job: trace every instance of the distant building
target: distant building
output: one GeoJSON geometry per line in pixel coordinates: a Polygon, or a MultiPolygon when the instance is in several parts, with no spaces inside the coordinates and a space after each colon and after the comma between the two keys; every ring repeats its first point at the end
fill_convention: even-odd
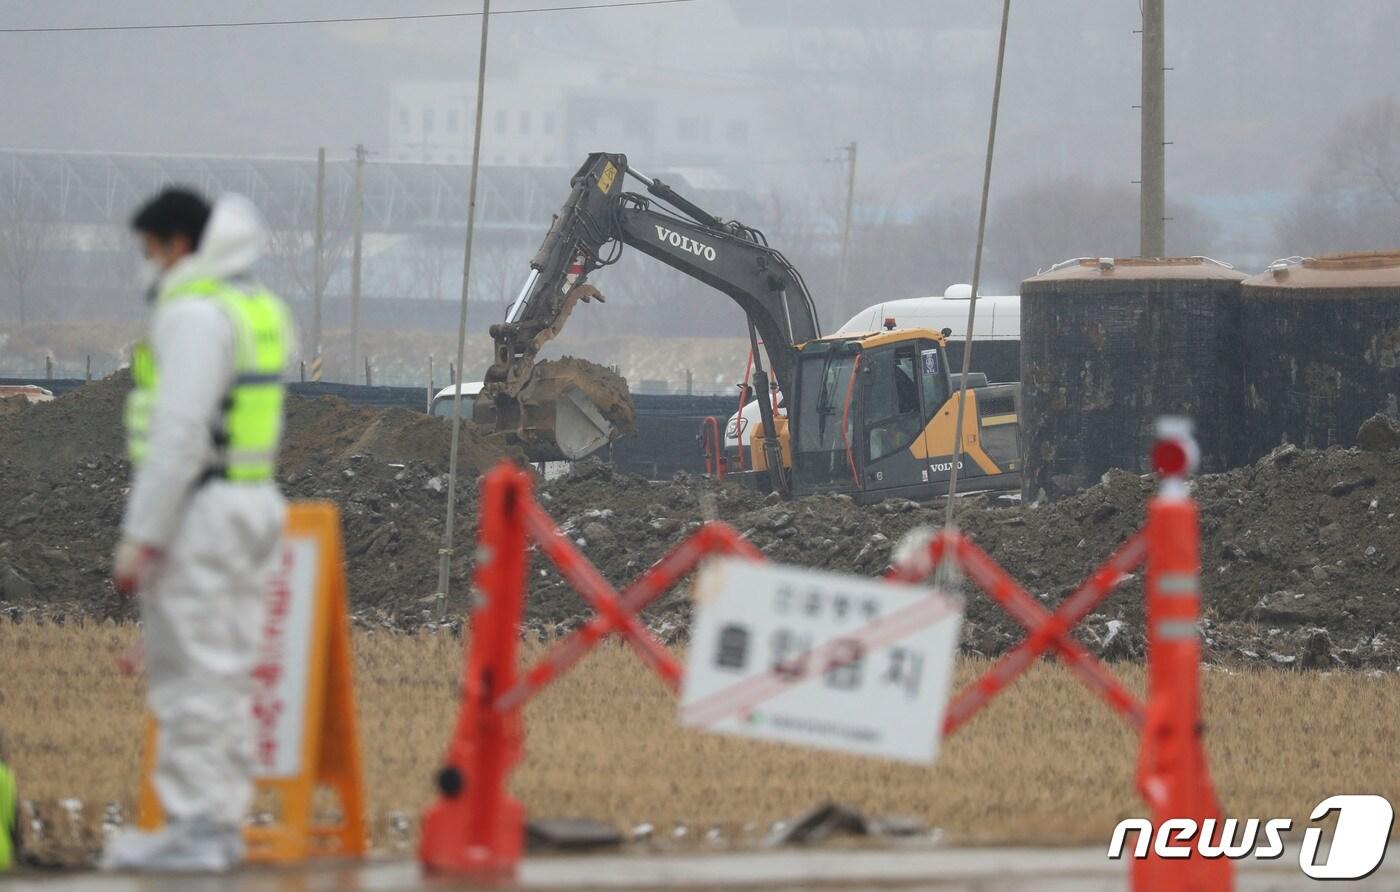
{"type": "MultiPolygon", "coordinates": [[[[781,155],[784,150],[773,146],[776,136],[765,128],[763,98],[745,91],[686,90],[670,82],[655,82],[620,93],[616,86],[571,83],[563,85],[503,81],[490,83],[483,122],[483,164],[498,166],[577,166],[590,151],[625,151],[641,170],[684,171],[694,183],[718,177],[727,182],[746,180],[754,154],[781,155]]],[[[391,87],[388,160],[427,163],[464,163],[470,161],[475,95],[475,84],[464,82],[398,82],[391,87]]]]}
{"type": "MultiPolygon", "coordinates": [[[[464,82],[402,82],[392,85],[388,153],[389,160],[438,164],[470,162],[475,98],[475,85],[464,82]]],[[[483,123],[483,163],[498,166],[548,166],[566,163],[562,151],[562,93],[558,89],[505,84],[491,96],[483,123]]]]}

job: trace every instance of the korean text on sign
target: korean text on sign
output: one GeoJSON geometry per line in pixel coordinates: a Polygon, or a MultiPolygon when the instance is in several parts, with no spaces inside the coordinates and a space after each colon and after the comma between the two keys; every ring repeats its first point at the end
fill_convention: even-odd
{"type": "Polygon", "coordinates": [[[732,558],[711,561],[700,572],[696,585],[697,610],[681,707],[681,724],[713,731],[919,762],[931,762],[936,756],[962,616],[962,601],[927,588],[732,558]]]}

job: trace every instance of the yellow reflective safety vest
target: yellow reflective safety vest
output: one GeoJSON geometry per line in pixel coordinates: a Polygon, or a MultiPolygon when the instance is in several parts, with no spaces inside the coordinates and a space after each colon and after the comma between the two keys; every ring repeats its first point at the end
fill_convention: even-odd
{"type": "Polygon", "coordinates": [[[18,802],[14,777],[4,763],[0,761],[0,872],[11,868],[15,854],[15,843],[18,837],[17,814],[18,802]]]}
{"type": "MultiPolygon", "coordinates": [[[[282,379],[293,334],[289,311],[282,300],[267,290],[247,292],[220,280],[210,278],[183,283],[158,296],[158,302],[195,299],[210,299],[224,310],[235,332],[235,373],[233,385],[225,397],[220,421],[210,433],[217,456],[214,466],[205,470],[204,479],[224,479],[241,482],[257,482],[273,480],[281,433],[285,387],[282,379]]],[[[134,387],[127,400],[124,413],[128,440],[128,454],[134,466],[142,463],[147,455],[151,418],[159,385],[155,359],[147,343],[134,348],[131,365],[134,387]]]]}

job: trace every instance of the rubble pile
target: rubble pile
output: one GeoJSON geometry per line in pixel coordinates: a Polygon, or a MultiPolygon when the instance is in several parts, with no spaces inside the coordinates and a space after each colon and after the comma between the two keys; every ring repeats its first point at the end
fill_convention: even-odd
{"type": "MultiPolygon", "coordinates": [[[[1253,465],[1193,481],[1201,516],[1206,655],[1216,662],[1299,668],[1400,670],[1400,429],[1388,419],[1373,419],[1361,449],[1312,451],[1285,445],[1253,465]]],[[[447,487],[448,425],[414,412],[350,407],[334,399],[293,399],[290,409],[282,480],[291,498],[327,498],[341,505],[354,614],[360,624],[406,630],[433,623],[437,568],[447,487]]],[[[0,419],[0,563],[0,613],[133,615],[106,581],[129,470],[119,454],[119,383],[110,380],[0,419]]],[[[895,499],[864,507],[841,495],[823,495],[789,501],[688,475],[657,483],[615,473],[607,465],[582,461],[571,474],[539,485],[536,497],[613,584],[624,585],[708,516],[730,522],[774,560],[870,575],[883,572],[899,539],[915,526],[937,526],[943,506],[895,499]]],[[[1050,609],[1141,524],[1152,480],[1112,471],[1099,484],[1073,497],[1043,505],[1011,505],[989,494],[959,501],[958,524],[1050,609]]],[[[458,536],[448,617],[466,612],[476,501],[475,473],[510,453],[469,425],[463,428],[458,536]]],[[[1091,616],[1077,634],[1090,649],[1111,659],[1143,656],[1143,585],[1137,573],[1091,616]]],[[[546,636],[576,628],[592,612],[538,556],[531,570],[526,625],[546,636]]],[[[963,647],[990,656],[1006,651],[1024,635],[987,597],[969,598],[963,647]]],[[[646,613],[651,627],[669,641],[684,638],[691,611],[682,588],[664,597],[646,613]]]]}

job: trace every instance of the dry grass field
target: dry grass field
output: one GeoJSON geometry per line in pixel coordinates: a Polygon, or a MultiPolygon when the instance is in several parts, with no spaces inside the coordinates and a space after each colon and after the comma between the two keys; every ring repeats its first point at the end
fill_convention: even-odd
{"type": "MultiPolygon", "coordinates": [[[[1136,741],[1119,720],[1058,666],[1042,664],[945,745],[939,764],[929,769],[680,731],[668,695],[627,651],[609,645],[527,707],[528,755],[515,776],[515,789],[535,816],[590,816],[629,826],[648,821],[664,834],[677,822],[689,826],[692,839],[717,825],[727,839],[740,838],[826,799],[846,801],[872,814],[914,814],[958,841],[1103,843],[1119,818],[1143,813],[1131,787],[1136,741]]],[[[1313,805],[1334,792],[1375,792],[1400,802],[1400,675],[1212,672],[1206,675],[1210,757],[1223,802],[1233,816],[1305,816],[1313,805]]],[[[133,803],[141,713],[141,683],[116,672],[116,658],[136,634],[132,628],[0,624],[0,718],[24,797],[45,800],[75,796],[90,804],[133,803]]],[[[432,794],[430,783],[457,709],[454,694],[463,644],[447,635],[417,636],[359,632],[355,636],[358,694],[369,798],[376,828],[395,810],[415,816],[432,794]]],[[[1142,669],[1123,665],[1116,669],[1131,687],[1141,690],[1142,669]]],[[[965,680],[981,667],[969,661],[959,668],[965,680]]]]}

